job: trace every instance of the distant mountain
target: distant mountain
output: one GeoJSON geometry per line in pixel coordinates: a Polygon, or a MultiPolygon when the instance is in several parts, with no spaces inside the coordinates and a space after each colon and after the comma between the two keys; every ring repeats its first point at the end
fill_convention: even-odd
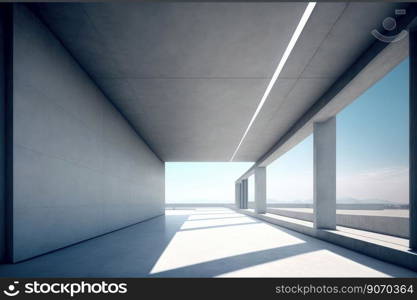
{"type": "Polygon", "coordinates": [[[344,204],[377,204],[392,205],[399,204],[391,201],[379,199],[361,199],[351,198],[345,197],[347,198],[339,198],[337,199],[337,203],[344,204]]]}

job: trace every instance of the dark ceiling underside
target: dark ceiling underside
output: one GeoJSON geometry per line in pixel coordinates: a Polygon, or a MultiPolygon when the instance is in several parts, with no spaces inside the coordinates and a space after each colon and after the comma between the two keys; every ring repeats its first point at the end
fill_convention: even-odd
{"type": "MultiPolygon", "coordinates": [[[[163,161],[229,161],[243,134],[304,11],[306,3],[144,3],[48,3],[32,6],[75,58],[163,161]]],[[[255,161],[270,148],[354,61],[375,39],[370,33],[387,16],[392,15],[398,4],[382,3],[318,3],[264,106],[235,157],[235,161],[255,161]]]]}

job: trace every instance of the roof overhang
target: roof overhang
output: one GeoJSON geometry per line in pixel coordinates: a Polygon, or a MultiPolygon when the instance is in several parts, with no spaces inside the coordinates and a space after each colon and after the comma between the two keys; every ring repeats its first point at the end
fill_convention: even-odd
{"type": "Polygon", "coordinates": [[[395,16],[395,8],[406,8],[408,13],[400,18],[407,21],[416,12],[404,3],[317,3],[263,106],[237,151],[237,147],[306,8],[307,3],[163,3],[138,2],[134,3],[48,3],[32,5],[34,9],[132,126],[163,161],[229,161],[236,151],[233,161],[254,161],[256,166],[265,166],[288,150],[312,132],[312,123],[335,114],[354,100],[365,90],[388,72],[406,56],[408,50],[406,40],[391,44],[379,43],[371,33],[372,29],[381,29],[382,21],[389,16],[395,16]]]}

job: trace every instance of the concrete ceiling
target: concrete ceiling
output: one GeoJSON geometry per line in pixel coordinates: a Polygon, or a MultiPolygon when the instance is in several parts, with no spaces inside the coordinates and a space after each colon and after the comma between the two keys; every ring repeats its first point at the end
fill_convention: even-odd
{"type": "MultiPolygon", "coordinates": [[[[32,6],[97,84],[163,161],[229,161],[239,142],[307,5],[306,3],[139,3],[46,3],[32,6]]],[[[379,27],[384,17],[392,15],[399,4],[385,3],[318,3],[270,95],[235,157],[235,161],[255,161],[270,148],[354,61],[375,40],[369,31],[379,27]]]]}

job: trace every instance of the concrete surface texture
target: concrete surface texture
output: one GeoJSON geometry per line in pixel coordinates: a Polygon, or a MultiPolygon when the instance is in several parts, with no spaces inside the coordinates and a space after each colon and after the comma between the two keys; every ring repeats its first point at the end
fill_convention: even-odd
{"type": "Polygon", "coordinates": [[[266,213],[266,198],[267,194],[266,185],[266,168],[264,167],[259,167],[255,169],[254,179],[255,183],[254,187],[255,191],[255,211],[258,213],[266,213]]]}
{"type": "MultiPolygon", "coordinates": [[[[338,225],[380,233],[399,237],[408,238],[409,236],[409,225],[408,210],[396,210],[392,209],[392,210],[336,210],[336,224],[338,225]]],[[[292,218],[296,218],[313,222],[313,209],[307,208],[269,208],[266,210],[270,213],[286,216],[292,218]]]]}
{"type": "Polygon", "coordinates": [[[417,277],[416,273],[298,233],[254,219],[229,209],[212,207],[183,210],[167,210],[165,216],[157,217],[129,227],[64,249],[17,264],[0,266],[0,276],[15,277],[53,277],[57,276],[136,277],[300,277],[417,277]]]}
{"type": "Polygon", "coordinates": [[[22,260],[150,218],[164,213],[164,165],[138,136],[122,116],[111,104],[43,23],[23,5],[16,5],[14,20],[14,163],[13,233],[14,261],[22,260]]]}
{"type": "MultiPolygon", "coordinates": [[[[383,216],[392,217],[409,218],[409,210],[407,209],[379,209],[375,210],[367,209],[337,209],[336,212],[338,214],[358,215],[371,216],[383,216]]],[[[289,207],[283,208],[285,207],[279,208],[269,207],[269,204],[267,208],[274,209],[294,211],[301,212],[310,213],[314,212],[312,208],[295,208],[289,207]]]]}
{"type": "Polygon", "coordinates": [[[367,231],[349,228],[337,225],[336,230],[320,229],[315,229],[313,222],[306,221],[302,220],[269,213],[263,214],[256,214],[253,209],[240,209],[239,212],[254,218],[298,232],[337,245],[341,246],[346,248],[375,258],[381,260],[416,271],[417,271],[417,254],[409,249],[409,240],[371,232],[367,231]]]}
{"type": "MultiPolygon", "coordinates": [[[[145,138],[158,155],[165,161],[229,161],[271,78],[307,4],[303,3],[143,3],[47,3],[34,6],[51,29],[109,97],[145,138]]],[[[293,124],[375,40],[370,33],[385,17],[393,14],[395,8],[404,4],[382,3],[318,3],[264,106],[237,154],[235,161],[255,161],[273,145],[293,124]]],[[[367,77],[369,82],[384,74],[376,74],[367,77]]],[[[355,100],[356,93],[350,93],[351,101],[355,100]]]]}
{"type": "Polygon", "coordinates": [[[319,228],[336,229],[336,118],[332,117],[324,122],[318,122],[314,123],[313,161],[313,204],[315,213],[314,216],[314,224],[315,228],[319,228]]]}

